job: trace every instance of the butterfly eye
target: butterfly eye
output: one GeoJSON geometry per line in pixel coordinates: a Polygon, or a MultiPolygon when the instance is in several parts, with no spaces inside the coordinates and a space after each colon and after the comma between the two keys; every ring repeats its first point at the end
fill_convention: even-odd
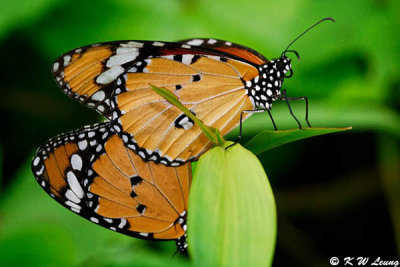
{"type": "Polygon", "coordinates": [[[276,66],[279,71],[283,71],[285,69],[285,65],[282,61],[278,61],[280,62],[277,62],[276,66]]]}

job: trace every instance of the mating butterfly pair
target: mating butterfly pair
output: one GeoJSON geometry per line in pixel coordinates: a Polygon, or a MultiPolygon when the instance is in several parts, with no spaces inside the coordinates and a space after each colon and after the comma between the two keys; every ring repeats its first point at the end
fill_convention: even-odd
{"type": "MultiPolygon", "coordinates": [[[[307,98],[288,98],[281,88],[284,78],[292,76],[291,61],[285,54],[292,51],[298,56],[297,52],[288,49],[291,43],[279,58],[270,61],[254,50],[234,43],[213,39],[193,39],[177,42],[139,41],[121,41],[90,45],[67,52],[53,63],[53,75],[64,92],[107,118],[109,122],[85,128],[53,138],[40,147],[32,163],[32,170],[37,180],[47,193],[67,208],[93,222],[115,231],[140,238],[164,240],[176,239],[179,250],[185,251],[186,214],[191,174],[189,161],[196,159],[212,145],[193,121],[151,89],[150,84],[170,90],[193,113],[207,125],[216,128],[224,135],[234,128],[254,112],[265,111],[269,112],[274,100],[294,100],[307,98]]],[[[327,18],[313,25],[310,29],[327,18]]]]}

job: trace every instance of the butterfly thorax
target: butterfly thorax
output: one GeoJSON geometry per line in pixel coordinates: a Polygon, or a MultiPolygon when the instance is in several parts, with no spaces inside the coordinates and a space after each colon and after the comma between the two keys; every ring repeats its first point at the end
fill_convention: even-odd
{"type": "Polygon", "coordinates": [[[253,104],[256,108],[267,109],[271,109],[273,101],[279,99],[281,93],[280,91],[285,77],[291,77],[285,75],[289,70],[291,74],[291,60],[284,56],[280,57],[282,58],[274,59],[264,64],[259,66],[259,75],[244,84],[247,91],[247,94],[250,98],[253,104]]]}

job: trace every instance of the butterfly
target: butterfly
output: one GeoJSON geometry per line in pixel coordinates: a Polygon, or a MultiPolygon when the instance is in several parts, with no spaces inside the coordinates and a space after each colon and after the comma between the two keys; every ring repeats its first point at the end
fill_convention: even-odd
{"type": "Polygon", "coordinates": [[[191,170],[190,163],[177,167],[169,167],[149,161],[145,162],[136,154],[125,146],[120,136],[114,133],[109,122],[83,128],[54,137],[40,147],[32,161],[32,171],[37,181],[46,192],[63,206],[94,223],[117,232],[142,239],[157,240],[175,240],[179,251],[185,252],[187,246],[186,239],[186,215],[191,177],[191,170]]]}
{"type": "Polygon", "coordinates": [[[278,58],[270,60],[254,50],[232,42],[215,39],[190,39],[177,42],[143,41],[118,41],[95,44],[72,50],[59,57],[53,64],[53,76],[64,92],[90,108],[94,109],[112,122],[112,127],[121,137],[126,146],[133,150],[146,161],[153,161],[169,166],[178,166],[197,158],[211,147],[211,143],[202,133],[199,127],[186,115],[152,90],[150,85],[166,88],[176,95],[180,102],[207,125],[216,128],[224,135],[240,124],[240,137],[242,130],[242,122],[255,112],[267,111],[271,118],[275,129],[277,129],[270,112],[273,101],[282,100],[287,102],[290,112],[301,129],[301,124],[290,109],[289,100],[306,100],[306,120],[309,127],[307,97],[292,98],[288,97],[285,90],[281,90],[285,78],[292,77],[291,59],[286,54],[290,52],[299,53],[288,49],[297,39],[322,21],[334,19],[325,18],[309,28],[294,40],[278,58]]]}

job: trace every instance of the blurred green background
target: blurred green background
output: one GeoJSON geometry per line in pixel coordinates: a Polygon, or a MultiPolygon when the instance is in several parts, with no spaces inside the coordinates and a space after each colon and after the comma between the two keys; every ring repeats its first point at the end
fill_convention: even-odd
{"type": "MultiPolygon", "coordinates": [[[[20,264],[61,266],[82,265],[101,265],[164,266],[169,262],[173,264],[188,263],[179,256],[171,257],[175,251],[174,242],[148,242],[127,237],[99,227],[66,210],[45,194],[36,183],[30,170],[30,161],[37,147],[51,137],[100,120],[98,115],[62,94],[53,80],[50,71],[54,59],[68,50],[91,43],[114,40],[156,40],[171,41],[195,37],[210,37],[224,39],[246,45],[264,54],[267,58],[278,57],[290,41],[314,22],[329,15],[337,19],[336,23],[325,22],[299,40],[292,48],[298,51],[302,57],[301,61],[293,60],[294,76],[283,84],[290,96],[308,96],[310,103],[310,121],[313,126],[326,127],[354,126],[351,132],[318,137],[290,144],[270,151],[260,156],[275,194],[278,212],[278,235],[274,266],[329,266],[329,258],[333,256],[380,256],[386,259],[394,259],[400,255],[400,34],[400,2],[395,0],[316,1],[290,0],[283,2],[259,0],[167,0],[161,1],[115,0],[82,1],[72,0],[0,0],[0,112],[1,116],[0,149],[0,265],[20,264]]],[[[245,122],[244,129],[247,138],[272,125],[267,114],[257,114],[245,122]]],[[[285,103],[275,103],[272,112],[279,129],[289,129],[297,126],[290,116],[285,103]]],[[[292,104],[299,119],[304,117],[304,103],[292,104]]],[[[234,139],[237,131],[229,135],[234,139]]]]}

